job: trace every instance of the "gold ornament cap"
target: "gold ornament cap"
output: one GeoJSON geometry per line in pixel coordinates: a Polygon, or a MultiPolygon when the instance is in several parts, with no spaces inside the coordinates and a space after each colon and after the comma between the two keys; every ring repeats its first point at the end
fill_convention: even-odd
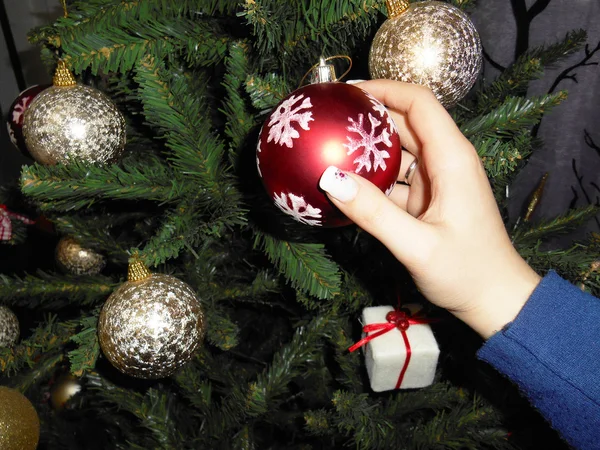
{"type": "Polygon", "coordinates": [[[130,259],[128,269],[128,282],[137,282],[149,278],[152,274],[138,256],[134,256],[134,257],[130,259]]]}
{"type": "Polygon", "coordinates": [[[55,73],[53,77],[53,86],[66,87],[74,86],[77,84],[75,79],[73,75],[63,60],[59,60],[55,73]]]}
{"type": "Polygon", "coordinates": [[[388,13],[388,19],[395,18],[403,13],[409,8],[410,4],[410,0],[386,0],[386,4],[388,13]]]}

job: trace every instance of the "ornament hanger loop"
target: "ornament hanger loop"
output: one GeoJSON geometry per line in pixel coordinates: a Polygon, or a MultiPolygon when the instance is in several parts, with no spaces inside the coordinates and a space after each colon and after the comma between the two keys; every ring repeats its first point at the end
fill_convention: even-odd
{"type": "MultiPolygon", "coordinates": [[[[298,88],[302,87],[306,79],[310,74],[314,73],[317,69],[322,67],[325,68],[330,65],[326,65],[325,63],[331,60],[338,59],[346,59],[349,65],[346,71],[339,77],[335,77],[335,71],[333,70],[332,77],[330,81],[334,82],[339,81],[345,77],[350,71],[352,67],[352,60],[349,56],[345,55],[336,55],[329,57],[325,58],[321,57],[319,63],[314,64],[305,74],[302,78],[299,84],[298,88]]],[[[332,65],[331,68],[334,69],[332,65]]]]}

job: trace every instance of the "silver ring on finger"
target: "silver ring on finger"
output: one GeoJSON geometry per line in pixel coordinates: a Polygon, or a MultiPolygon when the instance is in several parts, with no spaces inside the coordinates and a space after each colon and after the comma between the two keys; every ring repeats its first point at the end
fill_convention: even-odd
{"type": "Polygon", "coordinates": [[[416,157],[411,164],[409,166],[404,177],[406,184],[410,185],[409,178],[412,175],[416,168],[418,164],[418,160],[416,157]]]}

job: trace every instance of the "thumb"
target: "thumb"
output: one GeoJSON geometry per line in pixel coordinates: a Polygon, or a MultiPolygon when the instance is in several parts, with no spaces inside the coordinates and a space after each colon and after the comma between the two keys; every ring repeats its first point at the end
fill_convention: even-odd
{"type": "Polygon", "coordinates": [[[328,195],[331,200],[343,213],[360,227],[372,235],[385,245],[403,264],[410,268],[422,260],[427,253],[426,249],[433,241],[434,230],[432,226],[415,218],[392,202],[385,194],[369,181],[351,172],[345,172],[334,166],[329,166],[320,178],[319,185],[328,195]]]}

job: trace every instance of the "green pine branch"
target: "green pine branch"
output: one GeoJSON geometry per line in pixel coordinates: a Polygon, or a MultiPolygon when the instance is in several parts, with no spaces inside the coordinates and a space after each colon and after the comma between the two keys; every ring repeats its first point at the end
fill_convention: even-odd
{"type": "Polygon", "coordinates": [[[371,30],[383,2],[379,0],[347,0],[325,3],[315,0],[276,1],[254,0],[250,2],[245,2],[243,12],[239,13],[253,29],[257,53],[264,58],[263,65],[268,65],[270,58],[274,62],[283,59],[287,59],[288,68],[299,74],[308,70],[307,61],[318,62],[319,55],[347,54],[358,44],[363,42],[371,30]]]}
{"type": "Polygon", "coordinates": [[[150,53],[170,58],[181,54],[191,63],[199,65],[212,65],[222,60],[225,55],[227,38],[212,21],[206,21],[196,15],[198,2],[184,0],[175,2],[166,2],[162,0],[147,0],[114,3],[97,8],[74,8],[66,18],[58,19],[55,25],[40,29],[30,35],[30,42],[35,43],[44,42],[63,51],[63,58],[71,69],[78,73],[89,68],[94,75],[100,72],[119,72],[124,73],[131,70],[146,54],[150,53]]]}
{"type": "Polygon", "coordinates": [[[239,336],[240,330],[238,325],[232,321],[226,311],[219,308],[211,308],[205,311],[206,316],[205,320],[207,325],[206,338],[208,342],[224,351],[230,350],[237,346],[239,342],[239,336]]]}
{"type": "Polygon", "coordinates": [[[509,67],[487,87],[478,92],[476,109],[479,114],[486,113],[499,106],[511,95],[524,95],[530,82],[541,77],[545,68],[553,65],[572,54],[580,49],[587,39],[587,33],[582,30],[568,32],[563,41],[552,45],[534,48],[523,54],[509,67]]]}
{"type": "Polygon", "coordinates": [[[484,405],[476,399],[470,404],[455,405],[451,410],[443,410],[437,413],[433,419],[422,423],[414,427],[410,436],[411,445],[415,448],[446,449],[460,450],[465,449],[514,449],[513,445],[506,439],[507,431],[497,428],[497,422],[499,418],[492,408],[484,405]],[[479,431],[488,427],[490,432],[483,433],[479,431]]]}
{"type": "Polygon", "coordinates": [[[538,97],[527,98],[517,97],[510,97],[501,105],[489,113],[471,120],[461,125],[461,130],[466,137],[470,139],[477,138],[479,139],[487,137],[492,138],[498,138],[509,137],[513,134],[518,133],[523,133],[523,129],[534,126],[549,109],[559,104],[566,99],[566,92],[562,92],[538,97]]]}
{"type": "Polygon", "coordinates": [[[80,377],[88,370],[94,369],[98,357],[100,353],[100,348],[97,333],[97,327],[99,310],[96,310],[94,316],[88,317],[84,317],[78,320],[81,330],[76,334],[71,337],[71,341],[77,344],[77,348],[68,352],[68,357],[70,361],[70,372],[75,376],[80,377]]]}
{"type": "Polygon", "coordinates": [[[305,373],[307,364],[315,358],[322,349],[323,339],[335,325],[331,318],[326,316],[317,316],[306,325],[297,329],[291,341],[274,355],[271,365],[252,382],[237,384],[210,415],[207,421],[207,436],[218,442],[226,434],[228,429],[236,428],[247,420],[252,419],[256,420],[277,408],[277,404],[282,401],[282,396],[287,392],[289,383],[296,377],[301,376],[305,373]]]}
{"type": "Polygon", "coordinates": [[[51,358],[58,357],[62,352],[63,347],[68,343],[76,326],[76,322],[56,322],[56,316],[49,316],[45,323],[37,327],[30,336],[26,339],[21,340],[18,344],[12,347],[4,347],[0,348],[0,372],[10,376],[20,371],[26,367],[30,369],[35,367],[39,360],[46,357],[51,358]]]}
{"type": "Polygon", "coordinates": [[[363,381],[361,376],[362,366],[362,358],[359,351],[349,353],[348,348],[354,344],[354,342],[351,337],[352,335],[350,322],[346,319],[345,320],[339,319],[340,327],[333,330],[331,334],[330,341],[333,346],[335,353],[335,359],[339,367],[341,372],[336,378],[339,383],[346,389],[355,393],[359,393],[363,391],[363,381]]]}
{"type": "Polygon", "coordinates": [[[262,76],[258,75],[249,75],[245,82],[245,89],[249,96],[254,107],[264,113],[270,112],[290,91],[289,86],[281,76],[273,73],[262,76]]]}
{"type": "Polygon", "coordinates": [[[286,278],[292,286],[320,299],[330,299],[340,293],[341,281],[340,268],[328,257],[322,244],[298,243],[280,240],[255,229],[255,237],[254,248],[261,248],[266,254],[270,260],[286,278]]]}
{"type": "Polygon", "coordinates": [[[169,392],[155,388],[148,389],[144,394],[112,384],[107,380],[97,376],[94,390],[103,399],[118,406],[120,410],[128,412],[137,418],[141,426],[150,432],[156,449],[169,450],[175,450],[181,447],[181,438],[177,433],[178,428],[174,418],[171,413],[171,404],[169,392]]]}
{"type": "Polygon", "coordinates": [[[229,148],[230,152],[229,159],[233,166],[250,130],[257,124],[256,119],[254,115],[248,111],[246,100],[243,96],[243,91],[244,83],[249,72],[249,42],[235,42],[230,45],[229,55],[226,59],[226,63],[227,73],[225,74],[223,84],[226,90],[227,94],[222,111],[226,115],[227,121],[225,128],[225,134],[230,140],[229,148]]]}
{"type": "Polygon", "coordinates": [[[74,162],[67,165],[47,166],[36,164],[23,167],[21,175],[22,192],[36,201],[43,210],[70,211],[87,208],[100,201],[117,200],[152,200],[166,203],[178,201],[188,187],[156,158],[148,158],[142,162],[124,162],[122,167],[115,165],[101,167],[74,162]]]}
{"type": "Polygon", "coordinates": [[[495,180],[515,172],[532,153],[533,139],[529,131],[522,133],[517,133],[509,139],[500,139],[497,137],[491,137],[483,135],[472,136],[471,141],[482,161],[487,174],[489,178],[495,180]]]}
{"type": "Polygon", "coordinates": [[[96,214],[87,215],[79,213],[77,214],[71,214],[51,215],[49,218],[56,228],[58,234],[71,236],[84,243],[86,247],[93,248],[107,255],[107,258],[119,263],[126,264],[129,258],[128,250],[133,244],[124,242],[115,238],[110,232],[114,229],[119,230],[126,226],[131,226],[151,217],[151,212],[121,212],[117,214],[110,212],[104,212],[100,215],[96,214]]]}
{"type": "Polygon", "coordinates": [[[200,243],[201,237],[200,231],[196,226],[196,217],[197,211],[189,207],[181,206],[180,208],[167,212],[163,215],[163,219],[162,223],[155,233],[153,237],[146,242],[140,256],[144,263],[150,267],[155,267],[171,259],[177,258],[182,250],[186,248],[191,249],[200,243]]]}
{"type": "Polygon", "coordinates": [[[0,297],[5,303],[30,308],[56,308],[73,303],[78,303],[82,305],[93,305],[101,301],[114,290],[117,284],[111,279],[99,275],[86,277],[70,275],[63,275],[38,271],[37,275],[9,276],[0,274],[0,297]]]}
{"type": "Polygon", "coordinates": [[[574,230],[596,215],[600,212],[600,208],[594,205],[574,209],[553,219],[543,220],[542,222],[533,224],[525,228],[524,226],[519,227],[512,237],[515,245],[519,246],[535,244],[537,241],[550,236],[567,233],[574,230]]]}
{"type": "Polygon", "coordinates": [[[539,240],[535,245],[521,246],[517,248],[520,254],[537,273],[544,274],[551,270],[555,271],[564,278],[569,280],[573,283],[581,283],[583,274],[589,271],[590,266],[598,259],[598,245],[585,245],[581,243],[576,243],[565,249],[546,250],[542,249],[542,244],[539,240]]]}
{"type": "Polygon", "coordinates": [[[224,206],[233,211],[237,208],[237,216],[232,221],[241,224],[245,222],[244,210],[239,209],[240,195],[235,186],[235,180],[223,164],[224,146],[211,130],[211,122],[208,114],[209,108],[204,97],[206,90],[206,80],[191,79],[189,74],[179,74],[166,70],[163,62],[158,61],[155,57],[147,56],[137,67],[136,81],[140,84],[139,93],[143,103],[146,119],[161,132],[167,146],[172,152],[169,159],[180,173],[185,174],[188,184],[194,185],[197,198],[209,199],[216,209],[224,206]]]}
{"type": "Polygon", "coordinates": [[[341,434],[348,439],[348,444],[360,449],[388,449],[394,447],[395,438],[394,433],[395,426],[384,414],[378,401],[371,400],[368,394],[357,394],[341,391],[335,391],[332,400],[335,412],[335,420],[334,425],[341,434]]]}

